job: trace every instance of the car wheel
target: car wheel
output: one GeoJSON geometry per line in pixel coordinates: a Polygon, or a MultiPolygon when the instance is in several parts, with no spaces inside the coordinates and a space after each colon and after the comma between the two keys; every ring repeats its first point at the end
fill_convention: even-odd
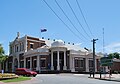
{"type": "Polygon", "coordinates": [[[34,78],[36,75],[33,75],[34,78]]]}

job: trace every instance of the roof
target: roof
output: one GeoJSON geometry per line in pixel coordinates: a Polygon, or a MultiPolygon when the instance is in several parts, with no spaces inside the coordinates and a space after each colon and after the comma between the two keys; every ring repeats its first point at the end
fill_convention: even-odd
{"type": "Polygon", "coordinates": [[[60,40],[52,41],[54,40],[41,39],[44,40],[47,46],[52,47],[65,47],[69,50],[81,51],[86,52],[88,51],[86,50],[85,49],[80,47],[80,44],[73,44],[75,45],[71,44],[65,44],[64,41],[60,40]]]}

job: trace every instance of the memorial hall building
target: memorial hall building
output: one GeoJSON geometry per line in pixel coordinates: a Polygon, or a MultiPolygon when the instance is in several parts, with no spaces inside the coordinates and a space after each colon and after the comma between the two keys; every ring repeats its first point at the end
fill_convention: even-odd
{"type": "MultiPolygon", "coordinates": [[[[40,72],[45,71],[62,71],[79,72],[89,72],[92,68],[93,70],[93,55],[92,51],[85,50],[85,49],[80,47],[80,45],[73,44],[69,43],[65,43],[64,41],[60,40],[53,40],[41,38],[42,39],[34,37],[33,37],[26,35],[24,37],[20,37],[19,34],[14,40],[9,43],[9,58],[7,62],[6,63],[6,71],[13,72],[14,72],[16,68],[28,68],[28,69],[40,72]]],[[[101,56],[98,54],[96,54],[95,57],[95,71],[98,72],[99,70],[99,61],[101,56]]]]}

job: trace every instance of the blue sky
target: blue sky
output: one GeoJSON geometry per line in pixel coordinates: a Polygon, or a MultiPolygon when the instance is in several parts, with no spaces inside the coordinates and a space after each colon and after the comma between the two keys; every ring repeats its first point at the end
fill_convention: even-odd
{"type": "Polygon", "coordinates": [[[103,50],[103,30],[102,30],[104,27],[105,52],[109,53],[112,52],[120,52],[120,38],[119,40],[120,32],[120,10],[119,12],[120,4],[119,6],[120,0],[78,0],[79,3],[81,7],[85,17],[94,37],[91,35],[86,25],[82,16],[76,3],[76,0],[68,0],[70,4],[75,12],[75,13],[85,30],[91,38],[88,37],[79,24],[76,19],[68,5],[66,1],[67,0],[57,0],[57,1],[62,8],[73,23],[79,31],[79,32],[83,34],[87,40],[76,31],[75,29],[64,15],[55,2],[55,0],[46,0],[46,1],[56,13],[69,27],[75,34],[79,35],[80,39],[73,34],[55,15],[47,6],[44,2],[43,0],[0,0],[0,30],[1,28],[0,37],[0,43],[2,43],[6,53],[7,54],[9,50],[9,42],[14,40],[17,32],[20,32],[20,36],[28,35],[38,37],[42,36],[43,37],[53,39],[59,39],[63,40],[67,43],[68,42],[79,44],[82,44],[79,46],[84,47],[86,47],[90,49],[92,49],[92,44],[91,40],[94,38],[98,38],[99,39],[96,43],[96,51],[98,52],[102,52],[103,50]],[[46,28],[48,31],[41,34],[40,31],[41,28],[46,28]]]}

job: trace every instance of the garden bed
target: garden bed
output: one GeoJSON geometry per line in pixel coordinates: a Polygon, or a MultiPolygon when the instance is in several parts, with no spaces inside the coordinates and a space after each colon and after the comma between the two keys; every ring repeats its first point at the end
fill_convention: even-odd
{"type": "Polygon", "coordinates": [[[14,74],[10,74],[6,73],[2,74],[0,72],[0,80],[4,80],[9,79],[17,78],[20,77],[14,74]]]}

